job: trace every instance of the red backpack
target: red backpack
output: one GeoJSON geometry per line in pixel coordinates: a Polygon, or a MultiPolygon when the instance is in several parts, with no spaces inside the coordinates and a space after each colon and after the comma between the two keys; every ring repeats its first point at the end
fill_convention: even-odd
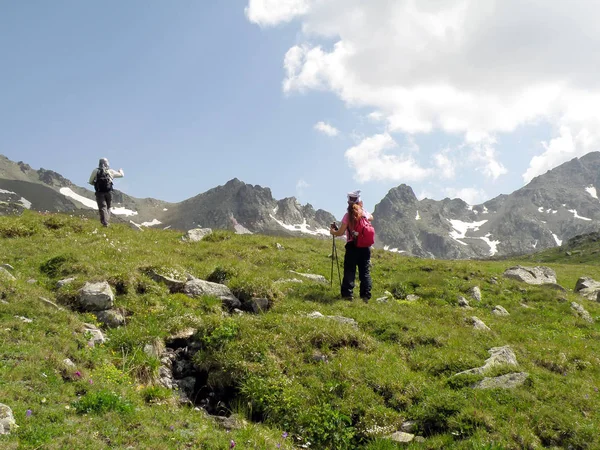
{"type": "Polygon", "coordinates": [[[367,218],[363,216],[358,222],[354,224],[354,228],[355,229],[351,230],[356,247],[363,248],[372,246],[374,244],[375,236],[375,232],[374,228],[371,223],[367,218]]]}

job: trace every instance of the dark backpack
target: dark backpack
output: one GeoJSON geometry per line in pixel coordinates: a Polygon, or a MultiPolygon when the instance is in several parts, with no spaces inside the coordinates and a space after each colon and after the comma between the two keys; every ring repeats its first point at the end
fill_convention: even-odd
{"type": "Polygon", "coordinates": [[[374,244],[375,236],[375,232],[374,228],[371,223],[367,218],[363,216],[358,222],[354,224],[353,230],[351,230],[353,235],[353,241],[356,247],[363,248],[372,246],[374,244]]]}
{"type": "Polygon", "coordinates": [[[104,168],[98,168],[94,185],[96,192],[103,192],[103,193],[112,191],[113,189],[112,177],[110,175],[108,169],[104,168]]]}

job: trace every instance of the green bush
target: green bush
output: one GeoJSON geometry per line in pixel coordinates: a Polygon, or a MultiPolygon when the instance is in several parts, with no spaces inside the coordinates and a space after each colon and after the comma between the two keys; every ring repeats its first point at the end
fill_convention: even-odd
{"type": "Polygon", "coordinates": [[[71,254],[63,254],[51,258],[42,264],[40,267],[41,272],[51,278],[55,278],[63,276],[67,276],[73,273],[77,272],[77,259],[71,254]]]}
{"type": "Polygon", "coordinates": [[[133,405],[128,401],[124,399],[119,395],[114,392],[103,389],[98,391],[88,392],[77,401],[73,403],[73,405],[76,411],[81,414],[102,414],[109,411],[113,411],[123,413],[129,413],[133,411],[133,405]]]}

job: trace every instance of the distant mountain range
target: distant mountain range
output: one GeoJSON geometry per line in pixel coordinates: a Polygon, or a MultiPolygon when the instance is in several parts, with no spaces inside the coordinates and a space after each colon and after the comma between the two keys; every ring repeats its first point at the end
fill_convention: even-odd
{"type": "MultiPolygon", "coordinates": [[[[376,247],[426,258],[463,259],[529,253],[556,246],[577,235],[600,230],[600,152],[594,152],[570,161],[534,179],[527,185],[509,195],[501,195],[480,205],[469,205],[461,199],[418,200],[410,187],[404,184],[392,189],[374,208],[374,224],[377,234],[376,247]]],[[[294,198],[274,199],[269,188],[247,184],[234,178],[225,184],[178,203],[172,203],[150,198],[138,199],[115,190],[113,214],[121,220],[131,221],[139,225],[186,230],[197,227],[229,229],[239,233],[260,233],[276,235],[291,235],[306,234],[329,238],[328,225],[336,219],[327,211],[314,209],[310,204],[302,205],[294,198]]],[[[26,209],[95,215],[96,208],[93,191],[75,185],[55,171],[41,169],[35,170],[23,162],[14,162],[0,154],[0,216],[26,209]]]]}

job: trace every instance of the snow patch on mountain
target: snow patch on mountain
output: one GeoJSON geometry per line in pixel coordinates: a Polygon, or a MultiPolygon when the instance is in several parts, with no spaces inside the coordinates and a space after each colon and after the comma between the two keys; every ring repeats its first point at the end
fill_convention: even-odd
{"type": "Polygon", "coordinates": [[[390,248],[389,245],[385,245],[383,249],[385,250],[383,251],[387,251],[395,253],[405,253],[405,251],[404,250],[400,250],[397,248],[390,248]]]}
{"type": "Polygon", "coordinates": [[[498,251],[497,247],[499,243],[500,245],[500,241],[496,240],[492,240],[490,239],[491,233],[487,233],[484,237],[481,237],[481,241],[482,240],[488,244],[490,248],[490,252],[489,254],[490,256],[494,256],[498,251]]]}
{"type": "Polygon", "coordinates": [[[470,230],[476,231],[480,229],[478,228],[487,222],[487,220],[483,220],[478,222],[465,222],[460,220],[452,219],[446,219],[451,223],[453,230],[449,234],[451,238],[463,245],[467,245],[466,243],[459,240],[466,238],[466,233],[470,230]]]}
{"type": "Polygon", "coordinates": [[[574,209],[572,210],[567,210],[570,212],[574,214],[574,218],[578,219],[587,220],[585,221],[590,221],[593,219],[589,218],[588,218],[578,215],[577,211],[574,209]]]}
{"type": "Polygon", "coordinates": [[[416,215],[415,220],[420,220],[421,218],[419,214],[419,211],[417,211],[416,215]]]}
{"type": "Polygon", "coordinates": [[[97,204],[95,200],[91,200],[74,192],[71,188],[64,187],[59,189],[59,192],[65,196],[73,199],[77,201],[85,206],[89,208],[93,208],[93,209],[97,208],[97,204]]]}
{"type": "Polygon", "coordinates": [[[156,219],[151,220],[153,221],[147,222],[143,222],[139,225],[143,226],[148,227],[156,225],[161,225],[159,224],[163,223],[156,219]]]}
{"type": "Polygon", "coordinates": [[[562,240],[558,238],[558,236],[556,234],[552,233],[552,235],[554,239],[558,246],[562,245],[562,240]]]}
{"type": "Polygon", "coordinates": [[[585,191],[589,193],[593,198],[598,199],[597,192],[596,188],[592,185],[591,185],[587,187],[586,186],[585,191]]]}
{"type": "Polygon", "coordinates": [[[134,216],[138,214],[138,212],[136,211],[130,210],[124,207],[113,207],[112,206],[111,211],[112,214],[128,216],[134,216]]]}
{"type": "Polygon", "coordinates": [[[302,224],[297,224],[289,225],[279,220],[272,215],[269,216],[274,220],[281,226],[286,229],[291,231],[300,232],[312,235],[322,235],[329,236],[329,230],[325,229],[317,229],[313,231],[308,228],[309,227],[305,218],[302,224]]]}

